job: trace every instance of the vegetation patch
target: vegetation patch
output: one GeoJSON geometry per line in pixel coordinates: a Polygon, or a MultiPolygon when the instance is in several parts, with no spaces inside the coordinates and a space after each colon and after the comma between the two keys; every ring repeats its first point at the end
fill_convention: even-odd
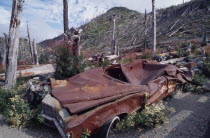
{"type": "Polygon", "coordinates": [[[194,79],[191,83],[187,84],[184,88],[184,91],[187,92],[199,93],[203,93],[204,91],[203,87],[206,83],[207,81],[207,77],[205,75],[201,75],[195,74],[194,79]]]}
{"type": "Polygon", "coordinates": [[[85,71],[85,70],[88,65],[87,63],[82,56],[76,57],[78,56],[74,56],[70,49],[71,48],[67,45],[62,45],[57,48],[55,54],[56,59],[55,63],[56,65],[56,69],[55,76],[60,79],[67,79],[75,75],[85,71]]]}
{"type": "MultiPolygon", "coordinates": [[[[40,112],[39,108],[35,108],[28,103],[28,102],[24,100],[24,94],[26,90],[26,84],[24,84],[17,86],[17,87],[10,90],[5,90],[4,88],[0,88],[0,111],[2,114],[4,118],[11,126],[11,127],[15,127],[22,128],[28,126],[31,122],[35,122],[34,121],[39,123],[43,121],[42,117],[40,116],[40,112]]],[[[19,83],[20,85],[20,82],[19,83]]]]}
{"type": "Polygon", "coordinates": [[[118,130],[124,130],[136,127],[138,127],[146,129],[157,127],[163,124],[164,124],[169,121],[169,117],[175,112],[174,108],[169,107],[165,106],[161,101],[161,103],[147,107],[141,111],[139,113],[139,111],[132,114],[128,114],[123,120],[118,123],[116,127],[117,127],[118,130]]]}

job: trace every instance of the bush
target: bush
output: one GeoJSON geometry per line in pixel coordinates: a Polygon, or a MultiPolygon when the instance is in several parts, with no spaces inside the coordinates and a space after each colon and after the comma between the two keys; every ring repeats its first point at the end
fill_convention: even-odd
{"type": "Polygon", "coordinates": [[[210,77],[210,57],[206,59],[204,63],[204,67],[203,70],[204,74],[208,77],[210,77]]]}
{"type": "Polygon", "coordinates": [[[192,82],[193,85],[198,86],[202,86],[206,84],[207,80],[206,76],[205,75],[201,75],[195,74],[194,78],[192,82]]]}
{"type": "Polygon", "coordinates": [[[74,56],[70,49],[68,45],[62,45],[64,46],[59,46],[56,50],[55,54],[56,58],[56,63],[55,61],[56,67],[56,69],[55,76],[61,79],[66,79],[71,77],[82,72],[84,72],[87,66],[86,60],[85,62],[82,56],[78,57],[76,56],[74,56]]]}
{"type": "Polygon", "coordinates": [[[196,87],[195,86],[191,84],[187,84],[184,88],[183,91],[186,92],[193,92],[194,91],[196,87]]]}
{"type": "Polygon", "coordinates": [[[153,128],[161,125],[169,121],[169,118],[175,110],[173,108],[169,108],[169,107],[163,105],[163,103],[158,103],[160,104],[153,105],[149,107],[145,107],[141,112],[136,112],[132,114],[127,115],[121,122],[117,123],[117,129],[120,130],[129,129],[133,127],[140,127],[148,129],[149,128],[153,128]]]}
{"type": "Polygon", "coordinates": [[[28,102],[24,100],[24,93],[26,90],[26,85],[21,85],[17,87],[10,90],[6,90],[2,88],[0,88],[0,111],[1,111],[3,116],[8,123],[11,124],[12,127],[16,127],[20,128],[25,127],[30,124],[30,123],[33,119],[37,120],[41,122],[42,120],[42,118],[40,116],[37,108],[33,109],[34,108],[30,106],[28,102]]]}
{"type": "Polygon", "coordinates": [[[204,92],[203,85],[205,85],[207,81],[207,80],[206,76],[202,75],[195,74],[194,79],[193,81],[185,86],[183,91],[188,92],[199,93],[203,93],[204,92]]]}
{"type": "Polygon", "coordinates": [[[49,63],[49,54],[44,52],[41,54],[40,55],[39,60],[39,64],[45,64],[49,63]]]}

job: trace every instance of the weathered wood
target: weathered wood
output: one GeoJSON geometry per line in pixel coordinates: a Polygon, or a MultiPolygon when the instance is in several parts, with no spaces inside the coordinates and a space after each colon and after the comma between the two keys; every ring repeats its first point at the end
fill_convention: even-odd
{"type": "Polygon", "coordinates": [[[156,34],[157,36],[156,27],[156,13],[155,0],[152,0],[152,11],[153,15],[152,13],[153,17],[152,19],[153,19],[152,23],[153,33],[153,53],[157,52],[156,51],[157,40],[156,36],[157,38],[156,34]]]}
{"type": "Polygon", "coordinates": [[[70,34],[69,33],[70,39],[70,44],[72,47],[72,49],[73,55],[78,56],[82,55],[81,54],[80,40],[81,32],[82,34],[82,29],[79,29],[79,30],[75,28],[71,28],[69,32],[70,34]]]}
{"type": "Polygon", "coordinates": [[[169,35],[170,38],[172,36],[179,31],[181,28],[182,30],[183,25],[169,35]]]}
{"type": "MultiPolygon", "coordinates": [[[[51,64],[47,64],[45,65],[36,65],[22,66],[18,66],[18,68],[22,68],[21,69],[17,71],[16,76],[17,77],[29,77],[42,75],[47,74],[54,73],[55,71],[55,67],[51,64]],[[24,69],[25,68],[27,69],[24,69]]],[[[4,80],[5,78],[5,74],[3,73],[4,74],[0,74],[0,80],[4,80]]]]}
{"type": "Polygon", "coordinates": [[[15,86],[16,85],[16,81],[17,77],[16,78],[17,68],[18,51],[19,49],[19,34],[21,19],[22,10],[23,6],[24,0],[13,0],[12,10],[10,24],[9,32],[8,43],[8,49],[9,47],[8,54],[6,60],[6,65],[7,71],[6,69],[5,87],[7,89],[9,89],[15,86]]]}
{"type": "Polygon", "coordinates": [[[27,24],[27,31],[28,37],[27,35],[28,39],[28,44],[30,48],[30,51],[32,60],[32,64],[35,64],[34,52],[33,45],[31,39],[30,32],[28,24],[28,21],[27,24]]]}
{"type": "Polygon", "coordinates": [[[186,57],[182,57],[180,58],[172,59],[165,61],[160,62],[160,64],[173,64],[184,60],[185,58],[186,57]]]}
{"type": "Polygon", "coordinates": [[[68,23],[69,25],[68,14],[68,1],[67,0],[63,0],[63,18],[64,30],[64,34],[68,34],[67,33],[69,30],[68,23]]]}
{"type": "Polygon", "coordinates": [[[203,58],[204,56],[205,58],[205,49],[204,48],[200,46],[201,51],[202,53],[201,52],[203,58]]]}
{"type": "Polygon", "coordinates": [[[179,21],[179,18],[172,26],[170,29],[170,31],[174,28],[179,21]]]}
{"type": "Polygon", "coordinates": [[[145,8],[145,22],[144,27],[145,25],[144,38],[144,54],[146,52],[147,40],[147,13],[145,8]]]}
{"type": "Polygon", "coordinates": [[[5,40],[5,45],[4,43],[3,47],[0,52],[0,67],[1,71],[0,69],[1,72],[6,70],[6,57],[8,46],[8,37],[4,32],[5,40]]]}
{"type": "Polygon", "coordinates": [[[39,65],[38,55],[37,52],[37,48],[35,40],[33,38],[33,53],[34,51],[33,55],[34,59],[34,63],[35,65],[39,65]]]}
{"type": "Polygon", "coordinates": [[[112,38],[112,42],[111,46],[112,44],[111,50],[111,54],[115,54],[115,48],[116,44],[115,39],[115,22],[116,20],[114,18],[113,23],[113,33],[112,38]]]}

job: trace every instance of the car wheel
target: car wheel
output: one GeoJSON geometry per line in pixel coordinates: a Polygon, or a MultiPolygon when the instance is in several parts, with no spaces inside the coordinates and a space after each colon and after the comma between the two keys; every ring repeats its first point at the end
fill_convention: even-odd
{"type": "Polygon", "coordinates": [[[116,127],[117,122],[121,121],[119,120],[121,119],[117,116],[107,121],[100,129],[97,135],[97,138],[107,138],[111,135],[110,134],[114,133],[114,130],[116,127]]]}

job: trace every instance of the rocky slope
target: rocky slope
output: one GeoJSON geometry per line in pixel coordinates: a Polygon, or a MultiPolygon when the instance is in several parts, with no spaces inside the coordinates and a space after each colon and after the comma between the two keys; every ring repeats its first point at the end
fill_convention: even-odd
{"type": "MultiPolygon", "coordinates": [[[[116,32],[117,44],[122,48],[131,48],[135,46],[142,46],[144,38],[144,14],[121,7],[116,7],[111,9],[106,13],[102,15],[95,18],[88,23],[80,27],[83,31],[81,40],[81,44],[86,51],[87,49],[103,51],[110,51],[112,35],[113,18],[117,19],[116,20],[116,32]]],[[[164,9],[159,9],[157,12],[157,35],[158,45],[162,45],[160,42],[172,41],[176,40],[177,41],[195,39],[199,39],[201,40],[204,33],[207,29],[210,29],[210,0],[191,0],[193,1],[176,6],[172,6],[168,8],[164,9]]],[[[152,28],[152,14],[148,13],[147,23],[148,25],[148,42],[151,42],[152,28]]],[[[44,41],[40,43],[43,46],[51,46],[62,39],[62,35],[53,39],[44,41]]],[[[148,44],[151,45],[151,43],[148,44]]]]}

